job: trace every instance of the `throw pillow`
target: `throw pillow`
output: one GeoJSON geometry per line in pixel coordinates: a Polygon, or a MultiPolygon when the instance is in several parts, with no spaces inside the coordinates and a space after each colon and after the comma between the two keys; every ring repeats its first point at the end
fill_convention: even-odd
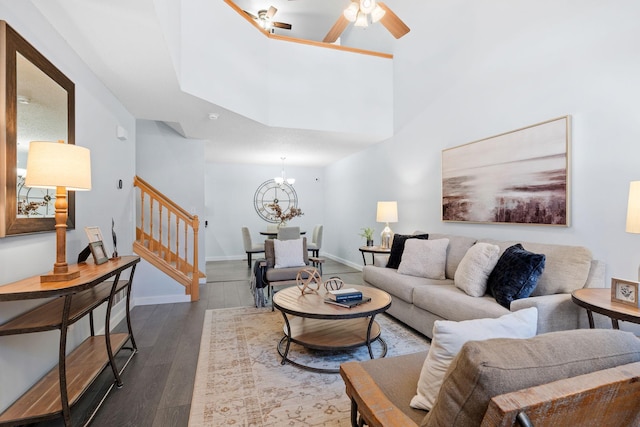
{"type": "Polygon", "coordinates": [[[275,264],[274,268],[301,267],[305,266],[303,255],[303,244],[302,239],[282,240],[274,239],[275,264]]]}
{"type": "Polygon", "coordinates": [[[447,251],[449,239],[426,240],[416,239],[410,239],[405,242],[405,246],[398,269],[398,273],[408,275],[433,279],[445,279],[445,270],[447,251]]]}
{"type": "Polygon", "coordinates": [[[477,319],[457,322],[451,321],[435,321],[433,329],[433,338],[418,381],[417,393],[410,402],[410,406],[417,409],[431,410],[435,401],[450,363],[467,341],[484,340],[494,338],[529,338],[536,335],[538,313],[536,307],[532,307],[494,318],[477,319]]]}
{"type": "Polygon", "coordinates": [[[394,234],[390,254],[387,263],[386,268],[392,268],[396,269],[399,267],[404,249],[406,240],[409,239],[417,239],[428,240],[428,234],[408,235],[394,234]]]}
{"type": "Polygon", "coordinates": [[[499,246],[487,243],[478,242],[468,249],[455,272],[454,281],[455,286],[471,296],[480,297],[486,293],[488,277],[496,265],[500,256],[500,250],[499,246]]]}
{"type": "Polygon", "coordinates": [[[487,284],[489,291],[499,304],[508,309],[510,308],[511,301],[518,299],[529,297],[537,285],[538,280],[544,269],[546,256],[543,254],[535,254],[524,249],[522,245],[518,243],[506,249],[498,261],[495,267],[489,276],[487,284]]]}

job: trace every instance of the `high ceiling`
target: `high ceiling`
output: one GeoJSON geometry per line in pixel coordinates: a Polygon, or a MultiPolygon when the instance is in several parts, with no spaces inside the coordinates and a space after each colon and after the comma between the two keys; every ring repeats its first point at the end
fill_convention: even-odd
{"type": "MultiPolygon", "coordinates": [[[[216,105],[181,91],[157,16],[153,0],[32,0],[48,20],[100,79],[136,118],[164,122],[186,137],[207,140],[207,162],[279,164],[281,156],[286,156],[288,164],[323,166],[380,141],[367,136],[296,129],[287,129],[270,127],[246,118],[216,105]],[[210,113],[218,114],[218,119],[209,120],[210,113]]],[[[258,10],[275,6],[278,10],[273,20],[292,24],[292,30],[274,30],[278,34],[321,41],[345,7],[349,4],[349,0],[237,0],[236,4],[242,9],[257,14],[258,10]]],[[[395,39],[381,26],[376,24],[365,30],[346,28],[343,39],[354,39],[354,47],[391,53],[395,39]],[[351,31],[359,32],[351,37],[351,31]]],[[[243,20],[239,20],[237,25],[251,25],[243,20]]],[[[220,37],[234,37],[229,34],[220,34],[220,37]]]]}

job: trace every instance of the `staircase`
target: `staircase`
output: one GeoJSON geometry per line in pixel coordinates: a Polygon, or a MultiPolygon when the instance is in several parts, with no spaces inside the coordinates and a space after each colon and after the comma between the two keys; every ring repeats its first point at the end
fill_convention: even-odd
{"type": "Polygon", "coordinates": [[[206,276],[198,269],[198,238],[199,220],[197,215],[192,215],[136,175],[134,181],[134,187],[139,189],[139,197],[136,208],[138,215],[136,223],[136,239],[133,245],[134,252],[185,287],[185,293],[191,297],[191,301],[197,301],[199,297],[199,279],[206,276]]]}

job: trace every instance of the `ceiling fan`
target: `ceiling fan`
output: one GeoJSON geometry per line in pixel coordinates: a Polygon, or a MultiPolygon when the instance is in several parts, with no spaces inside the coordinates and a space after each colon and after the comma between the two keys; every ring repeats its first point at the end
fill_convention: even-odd
{"type": "Polygon", "coordinates": [[[257,16],[245,10],[243,11],[253,19],[263,28],[267,30],[274,28],[279,28],[289,30],[291,31],[292,25],[288,23],[279,22],[271,21],[272,17],[276,14],[277,10],[274,6],[270,6],[268,10],[264,9],[258,11],[257,16]]]}
{"type": "Polygon", "coordinates": [[[369,22],[374,23],[379,21],[397,40],[409,32],[410,28],[387,6],[384,3],[373,0],[361,0],[357,1],[352,1],[339,17],[327,34],[322,42],[333,43],[338,39],[349,23],[353,22],[355,27],[367,27],[369,22]]]}

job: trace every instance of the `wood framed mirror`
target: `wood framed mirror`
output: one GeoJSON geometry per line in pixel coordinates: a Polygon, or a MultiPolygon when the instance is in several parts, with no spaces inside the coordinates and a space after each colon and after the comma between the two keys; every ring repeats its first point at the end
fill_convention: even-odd
{"type": "MultiPolygon", "coordinates": [[[[3,155],[0,164],[0,237],[37,232],[55,231],[55,191],[24,187],[29,141],[64,141],[70,144],[75,144],[75,84],[4,21],[0,21],[0,105],[0,118],[5,122],[0,134],[0,151],[3,155]]],[[[75,229],[75,193],[70,191],[68,195],[68,229],[75,229]]]]}

